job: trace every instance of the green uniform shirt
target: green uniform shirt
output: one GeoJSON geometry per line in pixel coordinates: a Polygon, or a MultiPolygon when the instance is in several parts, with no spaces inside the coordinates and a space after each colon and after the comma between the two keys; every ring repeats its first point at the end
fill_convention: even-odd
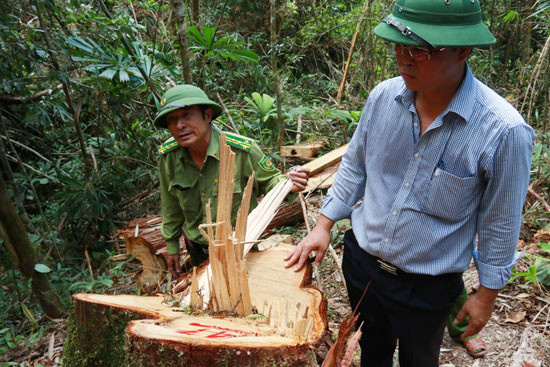
{"type": "MultiPolygon", "coordinates": [[[[211,199],[212,222],[215,222],[218,202],[218,192],[220,133],[216,128],[212,128],[210,140],[203,168],[199,169],[192,160],[187,149],[180,146],[172,137],[159,148],[160,158],[160,177],[161,207],[163,219],[161,233],[166,241],[168,254],[179,254],[179,239],[183,231],[186,237],[192,241],[206,246],[207,242],[198,229],[199,224],[206,223],[205,206],[211,199]]],[[[251,210],[257,205],[259,196],[268,192],[280,181],[286,177],[281,173],[262,152],[254,140],[230,133],[225,133],[227,142],[231,147],[235,155],[236,172],[235,177],[232,210],[232,220],[234,225],[244,189],[251,174],[255,170],[255,178],[251,201],[251,210]]]]}

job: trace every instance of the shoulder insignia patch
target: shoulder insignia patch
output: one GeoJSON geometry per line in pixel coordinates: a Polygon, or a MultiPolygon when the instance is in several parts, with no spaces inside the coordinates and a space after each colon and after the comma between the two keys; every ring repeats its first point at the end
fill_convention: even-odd
{"type": "Polygon", "coordinates": [[[266,171],[275,171],[276,169],[276,168],[273,164],[270,158],[268,158],[265,154],[263,157],[258,164],[258,165],[266,171]]]}
{"type": "Polygon", "coordinates": [[[158,154],[160,155],[164,155],[179,148],[180,146],[178,142],[172,137],[162,144],[158,149],[158,154]]]}
{"type": "Polygon", "coordinates": [[[249,152],[254,141],[254,140],[237,134],[229,133],[225,132],[226,142],[229,145],[233,147],[244,151],[249,152]]]}

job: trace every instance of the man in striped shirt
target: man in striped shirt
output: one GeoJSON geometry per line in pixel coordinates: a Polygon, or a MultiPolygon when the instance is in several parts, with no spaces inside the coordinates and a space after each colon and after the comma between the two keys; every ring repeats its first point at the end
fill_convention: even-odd
{"type": "Polygon", "coordinates": [[[287,257],[287,267],[301,268],[312,251],[317,251],[315,262],[320,263],[329,243],[331,226],[338,220],[351,216],[353,229],[346,233],[343,265],[350,301],[353,307],[358,303],[366,287],[370,285],[359,307],[363,328],[361,366],[390,367],[398,340],[400,366],[438,366],[439,350],[447,317],[455,300],[464,289],[462,274],[468,267],[473,256],[479,275],[480,288],[465,302],[456,319],[456,324],[469,317],[468,327],[462,338],[478,333],[490,318],[498,292],[508,282],[512,266],[519,258],[516,247],[521,221],[521,212],[528,186],[534,133],[515,109],[501,97],[474,77],[466,61],[472,49],[493,44],[495,39],[482,21],[478,0],[397,0],[392,14],[376,27],[375,34],[391,43],[400,76],[381,83],[371,91],[358,126],[332,186],[324,202],[316,227],[287,257]]]}

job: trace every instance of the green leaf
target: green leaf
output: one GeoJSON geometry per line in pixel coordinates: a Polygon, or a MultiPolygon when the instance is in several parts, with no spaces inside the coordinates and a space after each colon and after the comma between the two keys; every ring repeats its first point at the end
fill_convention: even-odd
{"type": "Polygon", "coordinates": [[[502,17],[504,23],[510,23],[514,21],[515,20],[519,19],[519,14],[518,12],[514,10],[510,10],[504,15],[502,17]]]}
{"type": "Polygon", "coordinates": [[[51,270],[47,265],[38,263],[40,264],[35,264],[34,269],[36,271],[40,273],[49,273],[51,270]]]}
{"type": "Polygon", "coordinates": [[[37,322],[35,318],[32,313],[24,303],[21,303],[20,305],[23,312],[27,319],[33,323],[33,324],[37,324],[37,322]]]}
{"type": "Polygon", "coordinates": [[[216,28],[212,27],[203,27],[203,33],[205,42],[206,40],[205,47],[206,49],[211,50],[212,48],[216,30],[216,28]]]}
{"type": "Polygon", "coordinates": [[[111,80],[112,80],[115,74],[117,73],[118,69],[114,68],[110,68],[105,70],[98,76],[111,80]]]}
{"type": "Polygon", "coordinates": [[[232,50],[221,51],[219,52],[221,56],[226,58],[230,58],[237,61],[245,61],[257,63],[259,60],[259,56],[251,50],[231,49],[232,50]]]}
{"type": "Polygon", "coordinates": [[[247,319],[256,319],[265,318],[265,315],[257,313],[258,314],[251,314],[246,316],[247,319]]]}
{"type": "Polygon", "coordinates": [[[122,82],[126,82],[130,81],[129,75],[127,71],[122,69],[120,70],[119,71],[119,80],[122,82]]]}
{"type": "Polygon", "coordinates": [[[550,252],[550,243],[544,242],[538,244],[539,247],[546,252],[550,252]]]}
{"type": "Polygon", "coordinates": [[[112,280],[108,278],[103,278],[105,279],[100,279],[95,282],[98,284],[103,285],[109,288],[113,285],[113,280],[112,280]]]}

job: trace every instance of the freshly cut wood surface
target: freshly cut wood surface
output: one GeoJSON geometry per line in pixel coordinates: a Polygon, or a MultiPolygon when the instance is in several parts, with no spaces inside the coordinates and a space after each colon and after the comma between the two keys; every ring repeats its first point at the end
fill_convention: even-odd
{"type": "MultiPolygon", "coordinates": [[[[311,349],[320,342],[327,329],[326,302],[319,290],[309,285],[312,266],[299,272],[283,268],[283,257],[294,247],[284,243],[265,251],[249,253],[247,260],[251,301],[254,308],[266,317],[254,319],[209,315],[205,313],[185,312],[183,308],[173,307],[164,302],[163,296],[77,294],[73,296],[79,310],[91,307],[123,310],[143,317],[144,319],[131,321],[126,330],[128,344],[125,348],[129,351],[148,350],[149,358],[159,362],[171,356],[174,351],[184,351],[178,357],[194,366],[213,366],[226,356],[231,356],[232,361],[239,361],[242,353],[252,353],[257,362],[256,366],[271,366],[273,361],[279,361],[274,365],[301,366],[314,366],[311,349]]],[[[86,328],[86,318],[81,318],[79,328],[86,328]]],[[[84,350],[93,346],[81,345],[84,350]]],[[[204,271],[208,267],[204,266],[198,272],[204,271]]],[[[83,344],[93,344],[94,340],[83,344]]]]}
{"type": "Polygon", "coordinates": [[[346,144],[314,160],[309,162],[303,165],[310,168],[310,175],[313,175],[323,170],[323,169],[340,161],[347,150],[349,144],[346,144]]]}
{"type": "Polygon", "coordinates": [[[283,157],[293,157],[308,158],[312,158],[317,152],[317,151],[323,147],[323,144],[319,143],[315,144],[306,144],[300,145],[280,146],[280,155],[283,157]]]}
{"type": "Polygon", "coordinates": [[[318,189],[323,189],[331,187],[334,181],[338,169],[340,164],[338,161],[337,163],[328,167],[321,172],[309,178],[305,191],[305,192],[309,192],[314,191],[318,189]]]}

